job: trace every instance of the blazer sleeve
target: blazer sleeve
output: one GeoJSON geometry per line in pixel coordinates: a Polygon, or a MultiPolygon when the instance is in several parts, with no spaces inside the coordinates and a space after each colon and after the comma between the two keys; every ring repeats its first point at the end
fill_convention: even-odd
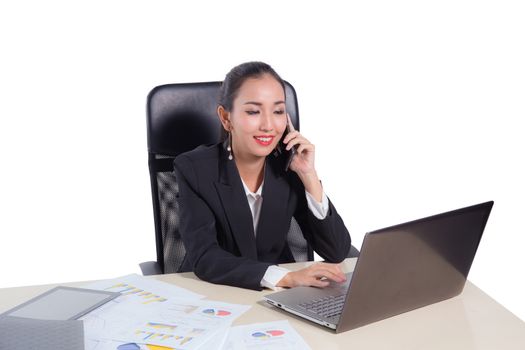
{"type": "Polygon", "coordinates": [[[186,250],[186,257],[189,261],[195,274],[201,279],[212,283],[223,284],[257,290],[262,290],[260,283],[267,269],[272,264],[260,262],[249,258],[237,256],[219,246],[217,236],[216,220],[213,211],[200,194],[198,186],[198,175],[193,168],[191,159],[184,156],[178,156],[173,163],[179,190],[180,233],[186,250]]]}
{"type": "Polygon", "coordinates": [[[337,263],[342,261],[348,256],[351,245],[351,237],[342,219],[337,212],[329,198],[329,207],[328,212],[325,218],[321,220],[315,217],[308,206],[304,186],[298,177],[294,175],[293,183],[293,187],[297,194],[298,198],[297,206],[294,215],[300,227],[304,237],[315,251],[324,259],[328,262],[337,263]]]}

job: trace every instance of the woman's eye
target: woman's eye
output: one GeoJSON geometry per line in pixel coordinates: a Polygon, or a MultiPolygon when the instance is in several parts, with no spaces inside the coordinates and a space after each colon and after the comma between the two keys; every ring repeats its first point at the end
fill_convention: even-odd
{"type": "Polygon", "coordinates": [[[250,110],[245,112],[249,115],[254,115],[259,113],[259,111],[252,111],[250,110]]]}
{"type": "Polygon", "coordinates": [[[284,114],[284,110],[278,110],[273,113],[277,114],[284,114]]]}

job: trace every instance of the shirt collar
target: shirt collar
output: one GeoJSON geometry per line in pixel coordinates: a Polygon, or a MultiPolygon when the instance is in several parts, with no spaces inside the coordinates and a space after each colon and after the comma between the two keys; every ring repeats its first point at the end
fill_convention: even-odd
{"type": "Polygon", "coordinates": [[[264,183],[264,179],[261,184],[255,193],[251,191],[250,190],[247,186],[242,178],[241,179],[246,195],[248,196],[252,196],[253,198],[257,198],[260,196],[262,196],[262,190],[264,183]]]}

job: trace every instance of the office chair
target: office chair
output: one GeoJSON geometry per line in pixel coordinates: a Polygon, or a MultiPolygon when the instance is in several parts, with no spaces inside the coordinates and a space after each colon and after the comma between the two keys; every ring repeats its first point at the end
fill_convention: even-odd
{"type": "MultiPolygon", "coordinates": [[[[139,264],[144,275],[179,272],[186,252],[179,231],[179,205],[177,199],[178,186],[173,170],[173,161],[176,156],[204,144],[214,144],[220,142],[220,132],[222,128],[216,112],[221,82],[206,82],[202,83],[169,84],[155,87],[149,94],[147,100],[147,129],[148,157],[154,214],[157,260],[139,264]]],[[[313,260],[313,251],[303,237],[298,223],[292,218],[288,235],[288,243],[296,261],[313,260]]],[[[285,82],[286,107],[295,128],[299,130],[299,119],[296,93],[292,85],[285,82]]],[[[358,250],[353,246],[348,256],[358,256],[358,250]]]]}

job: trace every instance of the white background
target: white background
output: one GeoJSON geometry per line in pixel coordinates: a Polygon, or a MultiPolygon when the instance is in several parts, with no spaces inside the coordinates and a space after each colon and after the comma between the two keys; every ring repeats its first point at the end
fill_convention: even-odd
{"type": "Polygon", "coordinates": [[[265,60],[296,87],[299,99],[302,131],[317,147],[317,167],[325,188],[351,232],[354,244],[359,247],[366,231],[489,200],[496,201],[469,279],[521,318],[525,320],[524,239],[525,188],[523,118],[525,114],[525,11],[521,1],[364,1],[343,6],[343,2],[299,2],[267,1],[258,3],[217,1],[128,1],[20,1],[0,4],[0,157],[0,287],[107,278],[138,271],[138,262],[155,259],[154,230],[147,162],[145,110],[146,94],[156,85],[177,82],[221,80],[231,67],[247,60],[265,60]]]}

